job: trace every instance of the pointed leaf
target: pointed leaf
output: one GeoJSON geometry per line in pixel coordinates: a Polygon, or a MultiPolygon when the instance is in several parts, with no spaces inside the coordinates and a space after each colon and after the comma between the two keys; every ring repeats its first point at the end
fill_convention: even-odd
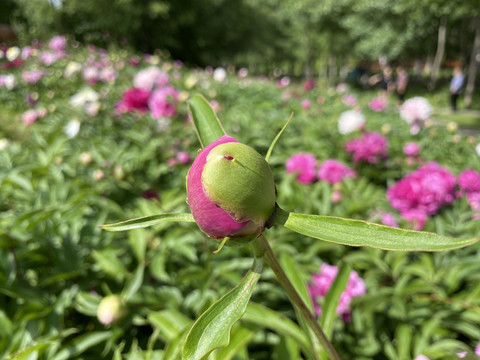
{"type": "MultiPolygon", "coordinates": [[[[350,266],[344,262],[340,262],[337,275],[325,298],[325,302],[322,308],[322,314],[320,322],[320,325],[328,339],[332,338],[333,327],[335,319],[337,315],[337,308],[341,294],[343,293],[346,288],[349,278],[351,270],[350,266]]],[[[325,352],[323,352],[322,357],[323,359],[328,360],[327,356],[325,352]]]]}
{"type": "Polygon", "coordinates": [[[250,270],[236,287],[216,302],[199,317],[191,329],[188,335],[184,346],[182,359],[187,360],[194,360],[201,359],[210,353],[214,349],[228,345],[230,341],[230,331],[235,322],[241,318],[245,311],[255,286],[259,279],[263,268],[263,258],[256,258],[250,270]]]}
{"type": "Polygon", "coordinates": [[[212,108],[206,99],[201,94],[197,94],[188,100],[189,110],[192,116],[198,138],[202,147],[203,148],[212,143],[222,136],[226,134],[220,121],[212,108]]]}
{"type": "Polygon", "coordinates": [[[174,213],[168,214],[161,214],[132,219],[112,224],[100,225],[99,227],[105,230],[110,231],[123,231],[152,226],[157,224],[161,222],[169,221],[186,222],[194,222],[193,216],[189,213],[174,213]]]}
{"type": "Polygon", "coordinates": [[[276,143],[286,128],[289,124],[293,116],[293,111],[289,119],[283,127],[276,136],[272,142],[269,148],[265,157],[266,162],[268,163],[269,161],[269,159],[272,153],[276,143]]]}
{"type": "Polygon", "coordinates": [[[478,242],[480,238],[460,239],[456,239],[443,236],[434,233],[424,232],[394,228],[359,220],[347,219],[336,217],[290,213],[278,208],[271,222],[273,224],[280,224],[292,230],[301,234],[322,240],[339,244],[353,246],[365,246],[387,250],[406,251],[438,251],[455,249],[467,246],[478,242]]]}

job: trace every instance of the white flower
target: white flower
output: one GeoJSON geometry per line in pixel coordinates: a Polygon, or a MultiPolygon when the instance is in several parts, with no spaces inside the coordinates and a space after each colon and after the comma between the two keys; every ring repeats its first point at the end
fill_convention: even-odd
{"type": "Polygon", "coordinates": [[[340,133],[344,135],[355,131],[361,129],[364,125],[366,121],[365,116],[358,111],[353,110],[349,110],[342,113],[338,120],[338,128],[340,133]]]}
{"type": "Polygon", "coordinates": [[[478,156],[480,157],[480,143],[476,145],[475,150],[478,156]]]}
{"type": "Polygon", "coordinates": [[[72,138],[76,137],[80,129],[80,121],[77,119],[73,119],[64,127],[64,131],[66,135],[70,138],[72,138]]]}
{"type": "Polygon", "coordinates": [[[1,151],[5,149],[6,149],[9,144],[9,142],[6,138],[2,138],[1,140],[0,138],[0,151],[1,151]]]}
{"type": "Polygon", "coordinates": [[[6,75],[0,75],[0,86],[4,86],[5,87],[9,90],[12,90],[15,86],[17,82],[15,76],[12,74],[8,74],[6,75]]]}
{"type": "Polygon", "coordinates": [[[16,47],[11,47],[7,50],[6,55],[6,57],[9,62],[13,61],[19,56],[21,52],[20,48],[16,47]]]}
{"type": "Polygon", "coordinates": [[[213,75],[214,80],[218,82],[224,82],[226,79],[227,73],[225,69],[221,67],[219,67],[214,70],[213,75]]]}
{"type": "Polygon", "coordinates": [[[80,63],[73,61],[72,61],[68,63],[64,71],[64,76],[68,78],[69,77],[78,72],[82,69],[82,65],[80,63]]]}
{"type": "Polygon", "coordinates": [[[81,107],[86,105],[87,103],[92,102],[97,102],[98,100],[98,96],[97,92],[92,89],[93,88],[85,87],[78,92],[70,98],[70,104],[75,107],[81,107]]]}

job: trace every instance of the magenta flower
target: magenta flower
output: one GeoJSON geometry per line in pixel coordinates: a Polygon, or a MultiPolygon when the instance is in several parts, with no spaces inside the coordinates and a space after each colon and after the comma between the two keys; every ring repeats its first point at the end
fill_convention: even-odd
{"type": "Polygon", "coordinates": [[[458,179],[458,183],[461,190],[467,193],[472,192],[480,192],[480,174],[476,171],[472,169],[468,169],[459,174],[458,179]]]}
{"type": "Polygon", "coordinates": [[[428,163],[415,171],[407,175],[392,186],[387,191],[387,198],[393,208],[399,210],[403,218],[415,224],[414,228],[418,229],[422,228],[428,216],[434,214],[443,206],[451,203],[455,197],[455,176],[445,168],[441,167],[436,163],[428,163]]]}
{"type": "Polygon", "coordinates": [[[145,113],[149,110],[148,102],[151,95],[149,91],[141,89],[135,88],[131,88],[124,93],[120,102],[116,106],[116,111],[118,115],[125,112],[138,111],[145,113]]]}
{"type": "Polygon", "coordinates": [[[176,160],[181,164],[186,164],[190,163],[191,159],[191,157],[189,153],[185,152],[178,152],[176,155],[176,160]]]}
{"type": "Polygon", "coordinates": [[[303,88],[305,92],[307,92],[313,89],[315,85],[315,83],[313,79],[309,79],[304,83],[304,87],[303,88]]]}
{"type": "Polygon", "coordinates": [[[286,171],[289,173],[297,173],[297,178],[296,176],[297,181],[303,184],[307,184],[312,183],[315,179],[315,174],[316,160],[314,155],[309,153],[300,153],[293,155],[287,160],[286,165],[286,171]]]}
{"type": "MultiPolygon", "coordinates": [[[[318,301],[322,298],[325,298],[333,283],[338,273],[338,267],[324,263],[321,266],[319,273],[312,275],[312,282],[308,286],[309,293],[313,303],[315,312],[317,315],[321,315],[321,308],[318,301]]],[[[356,271],[352,271],[350,274],[346,289],[341,295],[339,299],[339,303],[337,307],[337,313],[342,316],[343,320],[346,322],[350,321],[351,315],[350,303],[353,298],[361,296],[366,293],[366,287],[363,279],[361,279],[356,271]]]]}
{"type": "Polygon", "coordinates": [[[345,147],[346,151],[353,154],[353,158],[354,162],[366,161],[373,164],[377,163],[381,158],[386,158],[387,156],[388,142],[386,138],[378,133],[372,132],[364,132],[360,138],[354,139],[348,142],[345,147]]]}
{"type": "Polygon", "coordinates": [[[379,97],[375,97],[370,101],[368,105],[370,109],[376,112],[381,112],[385,109],[387,105],[387,101],[383,98],[379,97]]]}
{"type": "Polygon", "coordinates": [[[403,153],[408,156],[413,156],[413,157],[418,155],[420,151],[420,148],[418,144],[414,142],[409,142],[411,143],[407,143],[403,148],[403,153]]]}
{"type": "Polygon", "coordinates": [[[151,111],[153,117],[157,119],[163,117],[172,117],[176,115],[177,111],[177,104],[179,96],[179,92],[175,88],[171,86],[160,88],[152,92],[152,94],[148,102],[148,105],[151,111]]]}
{"type": "Polygon", "coordinates": [[[318,172],[318,178],[331,184],[342,182],[346,178],[356,178],[356,172],[337,160],[329,159],[322,163],[318,172]]]}
{"type": "Polygon", "coordinates": [[[227,237],[235,238],[246,237],[250,239],[262,232],[266,222],[272,214],[275,207],[275,189],[272,172],[262,156],[251,148],[240,143],[232,137],[225,135],[203,149],[198,155],[194,161],[187,176],[187,199],[193,216],[200,229],[209,236],[216,239],[227,237]]]}
{"type": "Polygon", "coordinates": [[[391,213],[387,213],[383,214],[380,221],[385,225],[387,226],[394,227],[398,227],[398,224],[393,214],[391,213]]]}

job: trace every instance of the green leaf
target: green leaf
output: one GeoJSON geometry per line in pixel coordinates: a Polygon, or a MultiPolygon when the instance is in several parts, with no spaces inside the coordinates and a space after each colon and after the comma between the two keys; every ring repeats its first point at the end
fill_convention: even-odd
{"type": "Polygon", "coordinates": [[[201,94],[197,94],[188,100],[188,106],[194,122],[196,132],[202,148],[204,148],[226,134],[220,121],[206,99],[201,94]]]}
{"type": "Polygon", "coordinates": [[[105,230],[110,231],[123,231],[152,226],[157,224],[161,222],[169,221],[186,222],[194,222],[193,216],[189,213],[167,213],[165,214],[161,214],[142,217],[140,218],[132,219],[112,224],[100,225],[99,227],[105,230]]]}
{"type": "Polygon", "coordinates": [[[192,360],[201,359],[216,348],[226,346],[230,341],[230,331],[235,322],[241,318],[245,311],[255,286],[259,279],[263,268],[263,257],[255,258],[251,269],[235,288],[218,300],[197,319],[190,331],[187,337],[183,350],[182,360],[192,360]]]}
{"type": "Polygon", "coordinates": [[[215,358],[219,360],[229,360],[234,359],[241,349],[245,347],[250,342],[254,335],[254,332],[245,328],[241,327],[235,327],[231,333],[231,340],[229,344],[225,347],[218,351],[215,358]]]}
{"type": "Polygon", "coordinates": [[[149,312],[148,316],[148,320],[150,324],[160,331],[160,336],[167,341],[171,341],[179,336],[177,335],[186,328],[192,325],[192,320],[181,313],[175,310],[164,310],[157,312],[149,312]]]}
{"type": "Polygon", "coordinates": [[[127,301],[139,290],[143,282],[144,272],[145,269],[144,264],[139,264],[132,278],[128,281],[126,286],[124,290],[124,300],[127,301]]]}
{"type": "Polygon", "coordinates": [[[8,360],[20,360],[37,359],[38,357],[38,352],[41,351],[46,348],[53,343],[51,342],[42,342],[28,347],[19,351],[14,354],[10,355],[7,359],[8,360]]]}
{"type": "Polygon", "coordinates": [[[277,312],[262,305],[250,302],[242,319],[242,320],[263,327],[270,329],[278,334],[292,339],[308,353],[310,350],[311,345],[309,340],[302,331],[297,324],[284,315],[277,312]]]}
{"type": "Polygon", "coordinates": [[[289,124],[293,116],[293,111],[289,119],[276,136],[272,142],[269,148],[265,157],[266,162],[268,163],[269,161],[269,159],[273,151],[275,145],[278,140],[286,128],[289,124]]]}
{"type": "Polygon", "coordinates": [[[278,208],[271,220],[271,224],[279,224],[301,234],[322,240],[339,244],[353,246],[365,246],[387,250],[406,251],[439,251],[455,249],[467,246],[478,242],[480,238],[460,239],[456,239],[443,236],[433,233],[399,229],[363,221],[336,217],[290,213],[278,208]]]}
{"type": "Polygon", "coordinates": [[[406,324],[402,324],[397,327],[395,336],[396,340],[396,344],[398,355],[398,360],[406,360],[411,359],[411,352],[412,332],[412,327],[406,324]]]}
{"type": "Polygon", "coordinates": [[[98,331],[96,332],[86,333],[86,334],[79,336],[73,340],[57,354],[54,358],[54,360],[64,360],[74,358],[88,349],[96,345],[109,339],[112,335],[112,331],[98,331]]]}
{"type": "Polygon", "coordinates": [[[334,321],[337,315],[336,311],[339,301],[340,296],[346,288],[351,271],[351,267],[345,262],[340,262],[338,272],[333,283],[326,296],[324,305],[322,309],[322,314],[320,323],[323,330],[327,337],[327,338],[331,339],[332,334],[333,330],[334,321]]]}

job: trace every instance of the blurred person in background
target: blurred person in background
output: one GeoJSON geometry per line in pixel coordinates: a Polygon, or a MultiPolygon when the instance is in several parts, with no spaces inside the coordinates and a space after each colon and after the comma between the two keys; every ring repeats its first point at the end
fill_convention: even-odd
{"type": "Polygon", "coordinates": [[[455,66],[453,70],[453,75],[452,80],[451,80],[449,89],[450,91],[450,100],[452,111],[456,112],[457,108],[457,102],[459,94],[461,93],[464,82],[465,77],[460,66],[455,66]]]}
{"type": "Polygon", "coordinates": [[[393,80],[392,71],[391,67],[385,66],[383,69],[382,74],[378,74],[373,76],[369,79],[369,84],[372,85],[378,84],[379,90],[379,95],[386,100],[395,87],[395,84],[393,80]]]}
{"type": "Polygon", "coordinates": [[[405,95],[409,79],[408,75],[404,67],[399,65],[396,69],[397,78],[396,79],[396,92],[399,102],[399,104],[402,104],[405,98],[405,95]]]}

